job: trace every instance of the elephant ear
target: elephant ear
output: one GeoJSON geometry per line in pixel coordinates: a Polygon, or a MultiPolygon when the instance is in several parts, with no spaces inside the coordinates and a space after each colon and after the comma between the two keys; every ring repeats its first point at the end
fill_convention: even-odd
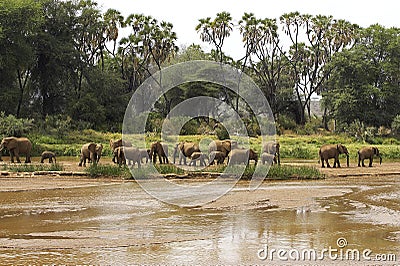
{"type": "Polygon", "coordinates": [[[98,146],[94,143],[90,143],[88,147],[89,151],[94,152],[96,151],[96,146],[98,146]]]}
{"type": "Polygon", "coordinates": [[[10,138],[6,138],[7,144],[7,149],[9,149],[9,150],[17,148],[18,143],[16,139],[11,137],[10,138]]]}

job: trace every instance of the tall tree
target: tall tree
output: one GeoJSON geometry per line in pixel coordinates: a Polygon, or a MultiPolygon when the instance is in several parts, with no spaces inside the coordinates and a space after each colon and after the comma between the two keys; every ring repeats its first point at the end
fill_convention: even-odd
{"type": "Polygon", "coordinates": [[[310,118],[310,103],[312,95],[316,93],[320,93],[324,88],[324,84],[332,70],[326,67],[332,59],[333,55],[341,50],[354,44],[358,26],[343,20],[336,20],[331,16],[320,16],[302,15],[296,11],[292,13],[284,14],[280,18],[285,33],[291,42],[289,53],[282,52],[287,58],[291,64],[293,80],[295,81],[295,91],[300,109],[301,115],[301,123],[305,123],[307,113],[310,118]],[[305,40],[301,40],[301,36],[305,36],[305,40]]]}

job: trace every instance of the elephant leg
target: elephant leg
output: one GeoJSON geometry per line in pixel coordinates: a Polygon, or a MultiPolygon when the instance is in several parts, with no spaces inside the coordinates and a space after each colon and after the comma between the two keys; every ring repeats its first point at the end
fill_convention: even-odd
{"type": "Polygon", "coordinates": [[[30,155],[28,154],[27,153],[25,163],[31,163],[30,155]]]}
{"type": "Polygon", "coordinates": [[[369,159],[369,167],[372,167],[373,160],[373,156],[372,155],[369,159]]]}
{"type": "Polygon", "coordinates": [[[325,160],[328,168],[332,168],[331,167],[329,163],[329,159],[327,159],[325,160]]]}
{"type": "Polygon", "coordinates": [[[322,164],[321,167],[324,168],[325,168],[324,161],[326,160],[324,158],[320,157],[320,160],[322,164]]]}
{"type": "Polygon", "coordinates": [[[138,168],[141,168],[141,164],[140,160],[137,161],[138,165],[138,168]]]}
{"type": "Polygon", "coordinates": [[[159,153],[158,155],[159,163],[162,164],[163,164],[162,159],[162,157],[159,153]]]}
{"type": "Polygon", "coordinates": [[[362,159],[362,167],[365,167],[364,160],[366,159],[362,159]]]}
{"type": "Polygon", "coordinates": [[[165,156],[166,165],[167,164],[169,164],[169,161],[167,156],[165,156]]]}
{"type": "Polygon", "coordinates": [[[361,159],[359,155],[358,160],[358,167],[361,167],[361,163],[360,165],[361,162],[361,159]]]}
{"type": "Polygon", "coordinates": [[[15,152],[15,155],[17,163],[21,163],[19,156],[19,153],[17,152],[15,152]]]}
{"type": "Polygon", "coordinates": [[[338,157],[336,163],[337,163],[337,167],[340,168],[341,168],[340,162],[338,157]]]}

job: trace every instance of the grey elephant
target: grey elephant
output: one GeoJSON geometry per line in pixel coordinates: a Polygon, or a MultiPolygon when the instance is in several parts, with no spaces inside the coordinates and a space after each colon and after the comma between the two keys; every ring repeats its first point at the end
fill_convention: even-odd
{"type": "Polygon", "coordinates": [[[372,167],[373,159],[374,156],[376,156],[380,158],[380,164],[382,164],[382,158],[378,148],[376,147],[364,147],[358,151],[358,167],[362,166],[360,164],[361,162],[363,167],[365,167],[364,161],[365,159],[369,159],[369,167],[372,167]]]}
{"type": "Polygon", "coordinates": [[[44,160],[47,159],[49,160],[49,163],[53,163],[53,159],[54,159],[54,163],[56,163],[56,154],[54,152],[48,151],[44,151],[41,155],[41,161],[39,162],[44,163],[44,160]]]}
{"type": "Polygon", "coordinates": [[[113,156],[112,160],[114,163],[118,163],[114,160],[116,160],[116,152],[114,152],[115,149],[119,147],[125,146],[126,147],[132,147],[132,143],[128,141],[120,139],[116,140],[110,139],[109,145],[110,144],[111,151],[113,151],[113,156]]]}
{"type": "Polygon", "coordinates": [[[143,163],[143,159],[145,159],[145,161],[147,164],[150,160],[151,154],[151,150],[149,149],[139,149],[140,155],[140,159],[142,164],[143,163]]]}
{"type": "Polygon", "coordinates": [[[280,165],[280,146],[279,142],[273,141],[269,141],[263,145],[261,153],[263,153],[261,154],[267,153],[274,156],[273,161],[273,163],[280,165]]]}
{"type": "Polygon", "coordinates": [[[256,165],[258,160],[258,156],[257,154],[254,150],[250,149],[233,149],[231,152],[229,160],[229,164],[243,164],[248,165],[250,160],[254,160],[256,165]]]}
{"type": "Polygon", "coordinates": [[[217,164],[223,164],[225,160],[225,154],[223,152],[219,151],[211,151],[211,153],[209,155],[209,164],[212,165],[213,165],[216,160],[217,162],[217,164]]]}
{"type": "Polygon", "coordinates": [[[196,166],[196,162],[198,161],[200,162],[200,166],[206,166],[206,161],[205,163],[206,158],[207,160],[209,159],[208,155],[202,152],[193,152],[190,157],[191,161],[190,160],[189,166],[196,166]]]}
{"type": "Polygon", "coordinates": [[[330,167],[329,162],[328,160],[333,158],[334,160],[334,164],[333,166],[335,169],[336,165],[340,168],[339,155],[341,154],[345,154],[347,158],[347,167],[349,167],[349,153],[347,149],[344,145],[340,144],[328,144],[321,146],[319,152],[319,157],[322,163],[322,168],[324,168],[325,167],[324,162],[325,161],[327,165],[327,167],[330,167]]]}
{"type": "Polygon", "coordinates": [[[185,165],[186,165],[186,158],[191,158],[191,155],[195,152],[201,152],[198,144],[193,142],[181,142],[177,144],[176,144],[173,155],[173,159],[174,165],[176,161],[176,157],[179,157],[179,164],[182,164],[182,160],[185,165]]]}
{"type": "Polygon", "coordinates": [[[224,155],[224,157],[228,157],[229,154],[231,150],[237,148],[238,146],[237,142],[233,140],[225,139],[227,140],[216,140],[212,141],[209,145],[209,151],[208,149],[209,154],[213,151],[219,151],[223,153],[224,155]]]}
{"type": "Polygon", "coordinates": [[[97,144],[92,142],[93,143],[88,143],[83,145],[81,149],[81,154],[80,159],[79,166],[86,166],[86,160],[88,160],[90,162],[97,162],[97,155],[96,150],[97,144]]]}
{"type": "Polygon", "coordinates": [[[134,166],[137,162],[138,168],[141,168],[141,153],[139,149],[132,147],[122,147],[122,149],[119,149],[118,159],[122,157],[121,153],[123,153],[123,155],[128,163],[129,166],[132,161],[132,166],[134,166]]]}
{"type": "Polygon", "coordinates": [[[30,140],[26,138],[8,137],[2,139],[2,141],[0,145],[0,153],[3,149],[7,149],[9,151],[10,155],[11,162],[14,163],[14,156],[19,164],[20,163],[21,163],[19,156],[21,155],[25,155],[26,157],[25,163],[30,163],[31,161],[31,156],[32,144],[30,140]]]}
{"type": "Polygon", "coordinates": [[[272,165],[276,159],[276,156],[272,154],[266,152],[262,153],[260,158],[263,165],[264,164],[267,162],[267,164],[271,164],[272,165]]]}

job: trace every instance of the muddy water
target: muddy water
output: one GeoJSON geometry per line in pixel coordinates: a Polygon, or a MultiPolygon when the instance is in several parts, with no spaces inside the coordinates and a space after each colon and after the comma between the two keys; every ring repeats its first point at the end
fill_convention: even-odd
{"type": "MultiPolygon", "coordinates": [[[[339,196],[319,199],[311,205],[287,209],[278,208],[220,209],[186,209],[164,204],[149,196],[135,182],[110,184],[60,189],[41,189],[0,192],[0,265],[29,264],[33,265],[58,264],[124,265],[131,264],[185,264],[194,265],[227,264],[231,265],[246,264],[292,264],[294,260],[282,261],[278,258],[269,256],[266,260],[259,260],[260,250],[265,249],[301,250],[312,249],[318,252],[326,248],[338,248],[337,239],[343,237],[349,243],[343,249],[371,250],[372,254],[395,255],[398,262],[387,262],[388,265],[399,264],[400,255],[400,177],[381,177],[334,179],[311,182],[286,182],[266,183],[261,187],[267,194],[270,189],[281,190],[284,196],[287,188],[298,188],[298,193],[306,192],[309,187],[326,188],[334,187],[352,192],[339,196]]],[[[302,261],[302,264],[317,264],[350,265],[358,262],[329,259],[326,255],[323,261],[302,261]]],[[[235,189],[239,191],[246,185],[241,184],[235,189]]],[[[361,260],[358,264],[363,265],[367,263],[361,260]]]]}

